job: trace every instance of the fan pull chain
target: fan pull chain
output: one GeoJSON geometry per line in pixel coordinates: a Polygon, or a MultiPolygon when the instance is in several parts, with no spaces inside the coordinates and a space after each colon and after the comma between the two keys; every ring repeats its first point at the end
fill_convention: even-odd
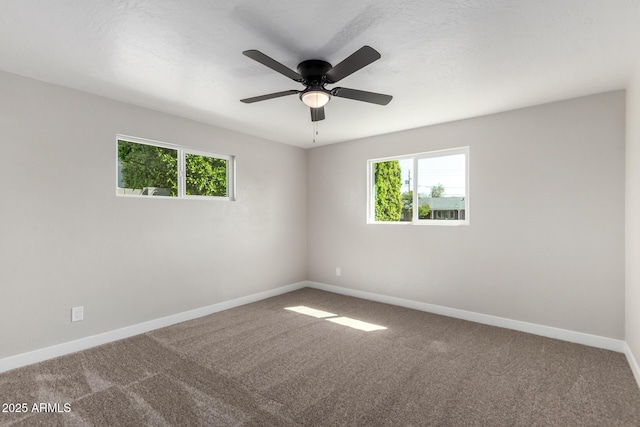
{"type": "Polygon", "coordinates": [[[318,134],[318,122],[316,121],[317,122],[313,122],[313,143],[316,143],[316,137],[318,134]]]}

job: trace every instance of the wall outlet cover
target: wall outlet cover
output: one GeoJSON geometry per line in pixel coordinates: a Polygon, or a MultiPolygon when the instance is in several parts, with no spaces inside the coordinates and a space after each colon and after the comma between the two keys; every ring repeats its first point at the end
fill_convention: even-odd
{"type": "Polygon", "coordinates": [[[71,311],[71,321],[74,322],[83,320],[83,307],[81,306],[79,307],[73,307],[71,311]]]}

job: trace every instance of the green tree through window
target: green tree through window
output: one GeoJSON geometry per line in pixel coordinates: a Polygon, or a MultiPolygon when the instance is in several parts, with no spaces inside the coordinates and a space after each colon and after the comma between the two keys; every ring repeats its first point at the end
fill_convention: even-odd
{"type": "Polygon", "coordinates": [[[375,221],[400,221],[403,206],[401,194],[401,181],[402,183],[400,163],[396,160],[391,161],[374,163],[375,206],[375,221]]]}
{"type": "Polygon", "coordinates": [[[444,186],[440,183],[436,184],[438,185],[434,185],[431,189],[430,196],[432,198],[437,198],[442,197],[445,192],[445,190],[444,186]]]}
{"type": "Polygon", "coordinates": [[[186,195],[219,196],[223,197],[227,195],[227,160],[218,158],[192,154],[185,154],[186,168],[186,195]]]}
{"type": "Polygon", "coordinates": [[[177,183],[178,177],[177,154],[177,150],[173,149],[121,140],[118,140],[118,155],[121,167],[120,173],[123,187],[132,189],[159,188],[166,190],[170,196],[177,196],[177,183]]]}

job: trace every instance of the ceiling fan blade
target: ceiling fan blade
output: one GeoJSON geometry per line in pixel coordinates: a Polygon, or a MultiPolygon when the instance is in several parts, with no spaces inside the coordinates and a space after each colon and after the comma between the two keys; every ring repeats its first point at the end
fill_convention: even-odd
{"type": "Polygon", "coordinates": [[[257,50],[247,50],[242,53],[246,56],[250,58],[295,81],[301,82],[303,79],[301,75],[282,64],[276,61],[268,56],[257,50]]]}
{"type": "Polygon", "coordinates": [[[393,97],[389,95],[382,94],[358,90],[354,89],[344,88],[338,87],[331,90],[331,94],[334,96],[339,97],[381,105],[387,105],[391,101],[393,97]]]}
{"type": "Polygon", "coordinates": [[[311,114],[311,118],[312,122],[320,121],[325,119],[325,116],[324,107],[319,107],[321,108],[310,108],[311,114]]]}
{"type": "Polygon", "coordinates": [[[294,90],[290,90],[286,91],[283,91],[254,97],[243,99],[241,99],[241,102],[246,103],[252,103],[271,99],[285,96],[295,94],[296,94],[300,91],[294,90]]]}
{"type": "Polygon", "coordinates": [[[325,75],[328,83],[335,83],[375,61],[381,58],[381,55],[374,49],[369,46],[364,46],[338,64],[328,71],[325,75]]]}

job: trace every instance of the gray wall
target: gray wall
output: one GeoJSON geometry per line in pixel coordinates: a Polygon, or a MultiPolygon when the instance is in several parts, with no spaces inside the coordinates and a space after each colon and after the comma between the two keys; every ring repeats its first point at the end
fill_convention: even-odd
{"type": "Polygon", "coordinates": [[[0,236],[0,358],[103,332],[305,280],[306,276],[306,157],[305,150],[256,138],[5,73],[0,73],[0,129],[2,133],[0,236]],[[116,154],[115,139],[117,133],[184,145],[188,147],[237,156],[237,202],[121,198],[115,195],[116,154]],[[85,321],[70,323],[70,307],[84,305],[85,321]]]}
{"type": "MultiPolygon", "coordinates": [[[[624,338],[625,281],[624,244],[625,175],[624,92],[615,92],[308,150],[287,146],[5,73],[0,73],[0,120],[3,160],[0,176],[4,185],[0,214],[0,358],[37,349],[309,279],[340,286],[619,339],[624,338]],[[458,227],[366,225],[366,159],[470,145],[471,225],[458,227]],[[121,198],[115,196],[115,136],[117,132],[237,156],[237,202],[121,198]],[[70,307],[85,306],[85,321],[70,323],[70,307]],[[342,277],[335,277],[335,267],[342,267],[342,277]]],[[[635,355],[640,354],[640,269],[633,262],[640,254],[639,217],[640,127],[627,119],[627,219],[626,338],[635,355]]],[[[640,73],[628,97],[629,117],[640,109],[640,73]]]]}
{"type": "Polygon", "coordinates": [[[640,361],[640,69],[638,69],[627,91],[627,107],[626,174],[626,323],[626,341],[634,356],[636,361],[640,361]]]}
{"type": "Polygon", "coordinates": [[[625,272],[624,260],[625,106],[624,92],[618,91],[472,119],[311,149],[308,153],[308,279],[313,281],[618,339],[624,338],[625,272]],[[368,159],[455,147],[470,146],[470,226],[366,225],[366,163],[368,159]],[[335,267],[341,267],[342,277],[335,277],[335,267]]]}

